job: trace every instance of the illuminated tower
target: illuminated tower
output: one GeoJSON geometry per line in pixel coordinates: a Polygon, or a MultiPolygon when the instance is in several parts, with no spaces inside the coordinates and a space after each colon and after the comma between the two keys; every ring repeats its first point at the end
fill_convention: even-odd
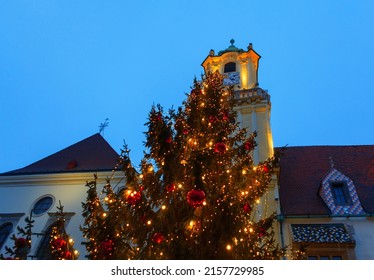
{"type": "MultiPolygon", "coordinates": [[[[231,45],[226,49],[221,51],[216,55],[212,49],[202,64],[206,73],[209,72],[213,73],[217,71],[224,76],[224,84],[234,86],[235,97],[237,101],[235,109],[238,114],[238,120],[242,128],[246,128],[250,132],[257,131],[257,139],[256,137],[257,146],[254,151],[253,158],[255,164],[274,156],[273,140],[270,123],[270,117],[271,107],[270,96],[266,91],[259,87],[258,80],[258,70],[260,55],[253,50],[252,44],[249,44],[246,51],[238,48],[234,44],[234,40],[230,40],[231,45]]],[[[277,175],[277,169],[272,178],[268,193],[262,197],[258,209],[257,214],[259,218],[274,212],[280,213],[279,195],[279,191],[277,175]]],[[[277,222],[274,226],[275,232],[278,232],[277,239],[280,244],[280,226],[277,222]]]]}
{"type": "Polygon", "coordinates": [[[250,43],[246,51],[238,48],[234,46],[234,40],[230,40],[231,45],[226,49],[221,51],[216,55],[213,49],[202,63],[205,71],[213,73],[217,71],[224,75],[224,85],[233,85],[235,92],[235,96],[237,103],[235,109],[238,113],[238,120],[242,127],[247,128],[249,132],[257,131],[257,136],[256,140],[258,145],[254,151],[253,157],[255,164],[273,156],[273,142],[270,124],[270,113],[271,109],[270,96],[267,92],[258,86],[258,70],[260,55],[254,51],[250,43]]]}

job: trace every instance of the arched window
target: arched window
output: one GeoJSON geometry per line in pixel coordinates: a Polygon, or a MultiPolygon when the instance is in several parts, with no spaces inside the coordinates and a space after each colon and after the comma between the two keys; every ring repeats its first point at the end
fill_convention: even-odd
{"type": "Polygon", "coordinates": [[[49,196],[45,196],[38,200],[34,205],[33,210],[32,210],[34,215],[39,215],[43,214],[49,210],[53,203],[53,198],[49,196]]]}
{"type": "Polygon", "coordinates": [[[229,62],[225,64],[224,67],[224,73],[235,72],[236,72],[236,63],[234,62],[229,62]]]}
{"type": "Polygon", "coordinates": [[[9,222],[6,223],[0,226],[0,250],[4,244],[12,231],[13,227],[13,224],[9,222]]]}
{"type": "Polygon", "coordinates": [[[39,246],[37,251],[36,254],[36,258],[39,260],[48,260],[52,259],[52,256],[50,244],[50,240],[51,236],[52,228],[57,225],[58,222],[54,222],[56,223],[51,224],[44,233],[42,238],[40,242],[39,241],[39,246]]]}

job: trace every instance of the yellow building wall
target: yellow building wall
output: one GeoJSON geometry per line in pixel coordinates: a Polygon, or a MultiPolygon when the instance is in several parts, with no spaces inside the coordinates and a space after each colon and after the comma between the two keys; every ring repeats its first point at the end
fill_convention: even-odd
{"type": "Polygon", "coordinates": [[[250,104],[236,107],[238,114],[238,120],[242,128],[246,128],[250,134],[255,131],[257,132],[257,139],[256,137],[257,146],[254,152],[254,158],[256,165],[260,162],[264,161],[274,155],[273,148],[273,142],[270,124],[270,105],[266,104],[256,104],[254,105],[250,104]]]}

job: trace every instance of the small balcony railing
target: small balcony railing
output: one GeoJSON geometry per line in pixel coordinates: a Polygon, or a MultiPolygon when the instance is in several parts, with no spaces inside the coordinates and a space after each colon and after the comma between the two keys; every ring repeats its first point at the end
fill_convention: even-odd
{"type": "Polygon", "coordinates": [[[236,100],[241,103],[248,102],[250,103],[255,102],[261,102],[265,101],[266,102],[270,102],[270,96],[267,91],[264,90],[260,88],[250,88],[252,89],[239,90],[235,91],[235,95],[234,95],[236,100]]]}

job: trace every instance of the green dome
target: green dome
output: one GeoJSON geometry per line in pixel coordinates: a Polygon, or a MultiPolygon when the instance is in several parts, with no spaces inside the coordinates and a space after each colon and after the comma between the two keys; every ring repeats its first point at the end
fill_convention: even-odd
{"type": "Polygon", "coordinates": [[[235,40],[233,39],[230,40],[231,45],[226,49],[218,52],[218,55],[221,55],[228,52],[240,52],[238,53],[245,52],[243,51],[245,50],[237,48],[234,44],[235,42],[235,40]]]}

